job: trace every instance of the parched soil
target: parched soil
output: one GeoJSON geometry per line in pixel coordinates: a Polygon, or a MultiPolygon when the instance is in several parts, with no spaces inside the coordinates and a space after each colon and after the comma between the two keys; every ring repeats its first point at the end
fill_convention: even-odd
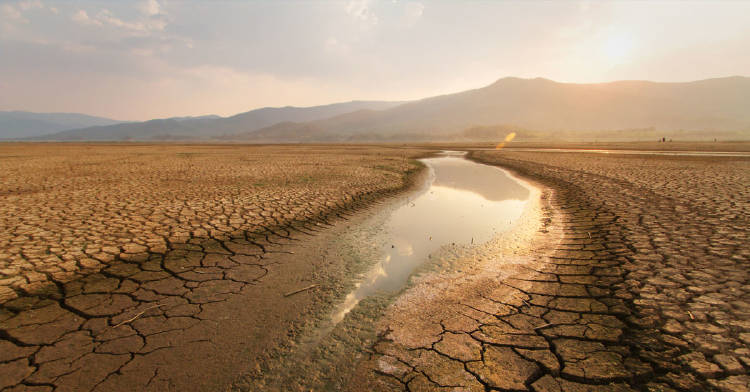
{"type": "Polygon", "coordinates": [[[539,211],[543,218],[536,234],[522,241],[528,246],[464,259],[468,273],[429,277],[396,301],[379,325],[379,337],[351,379],[350,390],[477,391],[750,391],[750,377],[750,158],[710,158],[478,151],[469,156],[475,160],[504,167],[539,184],[543,190],[539,211]]]}
{"type": "MultiPolygon", "coordinates": [[[[223,390],[239,375],[261,376],[280,347],[291,344],[319,312],[344,293],[350,268],[327,247],[347,230],[344,219],[409,186],[420,150],[349,146],[220,146],[57,144],[0,144],[0,390],[16,391],[83,390],[223,390]],[[284,295],[313,285],[296,295],[284,295]]],[[[392,304],[379,326],[379,337],[349,378],[348,390],[665,391],[750,391],[750,189],[750,157],[677,157],[477,151],[470,158],[507,168],[538,185],[543,192],[522,230],[451,259],[452,270],[426,276],[392,304]]]]}
{"type": "Polygon", "coordinates": [[[39,144],[2,144],[0,152],[0,391],[96,390],[216,390],[230,384],[235,376],[258,369],[275,348],[291,340],[302,322],[338,294],[347,269],[338,260],[327,260],[316,234],[345,217],[407,187],[417,167],[410,159],[424,152],[400,148],[340,146],[294,146],[39,144]],[[311,289],[287,297],[283,294],[312,285],[311,289]]]}

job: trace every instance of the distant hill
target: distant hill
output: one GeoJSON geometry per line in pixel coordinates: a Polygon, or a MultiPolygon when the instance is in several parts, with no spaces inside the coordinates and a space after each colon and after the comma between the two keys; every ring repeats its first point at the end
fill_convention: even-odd
{"type": "Polygon", "coordinates": [[[212,116],[161,119],[132,123],[126,123],[108,126],[100,126],[69,130],[38,138],[40,140],[54,140],[69,141],[80,140],[103,141],[142,140],[201,140],[219,138],[234,134],[245,132],[250,132],[285,121],[304,122],[326,118],[362,109],[384,109],[396,106],[399,102],[361,101],[350,102],[310,107],[296,107],[264,108],[250,111],[225,118],[212,116]]]}
{"type": "Polygon", "coordinates": [[[672,135],[685,139],[720,138],[750,139],[750,78],[737,76],[681,83],[662,83],[643,81],[625,81],[589,84],[562,83],[540,78],[533,79],[505,78],[483,88],[408,102],[357,101],[310,107],[263,108],[225,118],[211,116],[174,118],[73,129],[34,138],[34,140],[90,141],[157,140],[217,140],[259,142],[322,142],[495,140],[510,132],[517,132],[519,138],[596,139],[640,140],[672,135]]]}
{"type": "Polygon", "coordinates": [[[118,121],[106,118],[90,116],[82,114],[70,113],[38,113],[19,111],[0,111],[0,139],[19,139],[44,135],[55,133],[66,130],[85,127],[110,125],[120,123],[118,121]]]}
{"type": "Polygon", "coordinates": [[[750,139],[750,78],[737,76],[683,83],[662,83],[642,81],[625,81],[591,84],[560,83],[545,79],[504,78],[484,88],[410,102],[385,110],[363,110],[302,124],[289,122],[232,136],[233,139],[252,141],[348,141],[449,140],[459,138],[471,138],[467,133],[482,127],[491,127],[528,129],[553,135],[562,132],[569,136],[578,132],[604,134],[608,131],[637,130],[641,134],[643,129],[689,131],[691,135],[711,134],[718,131],[739,133],[750,139]]]}

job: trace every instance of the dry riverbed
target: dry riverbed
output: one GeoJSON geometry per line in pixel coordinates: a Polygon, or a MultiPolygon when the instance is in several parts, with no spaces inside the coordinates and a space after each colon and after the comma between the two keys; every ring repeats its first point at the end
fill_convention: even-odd
{"type": "MultiPolygon", "coordinates": [[[[439,390],[588,391],[750,391],[750,273],[749,268],[750,158],[608,155],[572,153],[476,151],[470,156],[477,161],[500,165],[538,184],[543,191],[538,210],[543,218],[534,235],[521,239],[528,247],[493,252],[460,258],[465,273],[430,275],[396,301],[376,327],[377,339],[349,382],[349,390],[439,390]]],[[[509,238],[506,246],[520,238],[509,238]]]]}
{"type": "MultiPolygon", "coordinates": [[[[393,313],[393,301],[401,302],[403,290],[418,284],[424,276],[445,275],[451,270],[454,277],[470,273],[461,267],[461,259],[470,255],[491,258],[510,245],[508,239],[516,237],[521,230],[531,234],[537,217],[530,211],[520,224],[519,218],[531,200],[538,200],[538,191],[515,180],[499,169],[466,160],[461,153],[446,152],[420,161],[427,165],[424,185],[416,191],[394,199],[356,222],[350,220],[345,234],[332,242],[329,248],[339,253],[334,257],[354,260],[348,264],[368,267],[356,281],[357,285],[346,297],[339,300],[335,310],[299,339],[299,345],[292,347],[268,368],[245,377],[235,386],[241,390],[305,391],[312,390],[342,390],[351,378],[353,364],[362,358],[362,353],[376,340],[375,325],[386,309],[393,313]],[[513,235],[507,234],[508,228],[516,228],[513,235]]],[[[418,292],[418,298],[434,297],[435,293],[418,292]]]]}
{"type": "Polygon", "coordinates": [[[3,170],[0,198],[0,390],[212,390],[225,388],[239,375],[260,367],[277,349],[295,340],[299,329],[345,290],[350,266],[339,259],[325,258],[326,236],[317,235],[354,213],[408,187],[418,166],[411,158],[424,152],[400,148],[342,146],[274,146],[102,144],[0,144],[0,160],[3,170]],[[284,295],[313,284],[317,286],[291,296],[284,295]]]}
{"type": "Polygon", "coordinates": [[[371,390],[656,391],[750,391],[750,237],[750,157],[659,156],[508,151],[472,151],[469,156],[476,161],[507,168],[528,185],[533,194],[513,228],[482,244],[445,247],[414,275],[401,295],[375,295],[364,300],[325,336],[317,335],[337,303],[353,289],[352,277],[367,270],[373,258],[361,245],[379,236],[377,225],[362,224],[392,212],[396,198],[386,198],[420,182],[415,160],[427,150],[401,148],[336,146],[16,145],[0,145],[0,160],[7,175],[1,184],[3,236],[0,243],[0,389],[17,390],[371,390]]]}

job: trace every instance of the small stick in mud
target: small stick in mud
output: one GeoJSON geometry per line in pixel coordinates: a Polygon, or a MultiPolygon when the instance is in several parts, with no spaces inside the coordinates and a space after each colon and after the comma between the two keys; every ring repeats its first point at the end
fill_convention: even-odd
{"type": "Polygon", "coordinates": [[[285,297],[288,297],[295,294],[311,289],[318,286],[317,284],[313,284],[297,290],[284,294],[285,297]]]}
{"type": "Polygon", "coordinates": [[[156,304],[158,305],[151,306],[138,313],[131,318],[123,321],[113,326],[112,327],[112,328],[116,328],[120,326],[131,322],[136,320],[139,317],[143,315],[146,311],[164,306],[164,304],[156,304]]]}

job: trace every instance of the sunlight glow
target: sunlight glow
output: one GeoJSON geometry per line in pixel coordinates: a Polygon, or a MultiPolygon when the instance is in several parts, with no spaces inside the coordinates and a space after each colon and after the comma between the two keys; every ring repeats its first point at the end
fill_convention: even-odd
{"type": "Polygon", "coordinates": [[[614,64],[621,64],[630,57],[634,47],[634,41],[632,35],[625,32],[618,32],[609,36],[604,44],[603,52],[605,55],[609,63],[614,64]]]}

